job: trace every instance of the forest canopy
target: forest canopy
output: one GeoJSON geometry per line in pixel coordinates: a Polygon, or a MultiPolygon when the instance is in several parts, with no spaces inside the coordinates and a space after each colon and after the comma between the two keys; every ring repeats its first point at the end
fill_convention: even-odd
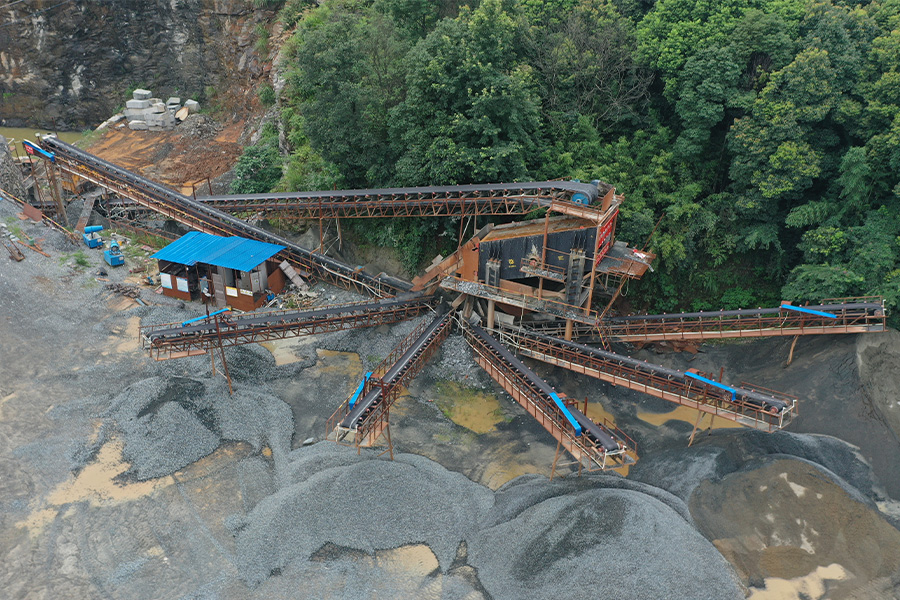
{"type": "MultiPolygon", "coordinates": [[[[881,294],[896,308],[900,294],[900,0],[828,2],[792,0],[550,0],[327,0],[315,8],[290,0],[280,16],[295,31],[282,53],[288,80],[277,98],[290,152],[280,186],[289,189],[397,186],[556,178],[602,179],[625,195],[618,237],[640,248],[662,218],[649,244],[659,256],[656,271],[632,289],[655,310],[738,308],[781,301],[881,294]]],[[[399,239],[415,262],[427,259],[445,224],[436,221],[396,220],[369,229],[376,243],[399,239]]]]}

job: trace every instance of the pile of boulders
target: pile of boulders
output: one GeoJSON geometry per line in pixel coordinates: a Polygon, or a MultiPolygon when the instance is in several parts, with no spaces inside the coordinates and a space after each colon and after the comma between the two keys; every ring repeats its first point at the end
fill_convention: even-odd
{"type": "Polygon", "coordinates": [[[133,98],[127,101],[123,116],[131,130],[140,130],[161,131],[173,129],[177,122],[183,121],[188,115],[199,111],[199,103],[190,99],[181,104],[181,99],[177,97],[170,97],[165,103],[159,98],[154,98],[150,90],[138,89],[133,92],[133,98]]]}

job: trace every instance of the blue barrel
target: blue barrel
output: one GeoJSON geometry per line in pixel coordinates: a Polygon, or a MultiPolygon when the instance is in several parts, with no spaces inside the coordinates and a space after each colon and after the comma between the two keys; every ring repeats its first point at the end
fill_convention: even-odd
{"type": "Polygon", "coordinates": [[[91,226],[85,227],[84,232],[86,234],[88,234],[98,232],[103,230],[103,226],[102,225],[99,225],[95,226],[91,226]]]}

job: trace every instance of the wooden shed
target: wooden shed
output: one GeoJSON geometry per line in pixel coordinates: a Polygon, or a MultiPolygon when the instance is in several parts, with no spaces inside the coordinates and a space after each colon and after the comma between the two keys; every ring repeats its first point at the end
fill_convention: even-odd
{"type": "Polygon", "coordinates": [[[285,277],[279,266],[280,261],[271,259],[285,247],[239,237],[222,237],[199,232],[191,232],[152,255],[159,263],[160,278],[164,295],[185,300],[199,300],[221,307],[229,306],[242,311],[253,310],[264,304],[268,293],[278,293],[285,288],[285,277]]]}

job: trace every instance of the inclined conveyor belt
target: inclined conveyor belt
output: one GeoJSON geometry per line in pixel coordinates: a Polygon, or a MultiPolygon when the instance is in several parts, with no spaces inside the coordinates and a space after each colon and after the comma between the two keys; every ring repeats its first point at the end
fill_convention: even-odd
{"type": "Polygon", "coordinates": [[[571,204],[573,208],[591,204],[598,199],[598,187],[592,184],[568,181],[542,181],[490,184],[480,184],[302,192],[288,192],[244,195],[225,195],[203,196],[196,199],[203,204],[232,212],[253,211],[274,211],[284,213],[309,214],[318,217],[364,217],[397,215],[408,216],[418,214],[434,216],[461,214],[523,214],[536,209],[571,204]]]}
{"type": "MultiPolygon", "coordinates": [[[[568,347],[580,353],[595,356],[606,362],[625,365],[634,369],[684,383],[686,385],[696,385],[697,380],[681,371],[673,369],[573,342],[524,330],[521,330],[524,338],[539,339],[548,343],[568,347]]],[[[748,405],[769,411],[774,410],[778,414],[791,409],[788,403],[755,391],[740,387],[726,386],[733,393],[726,393],[725,389],[709,386],[708,395],[722,396],[724,400],[748,405]]]]}
{"type": "Polygon", "coordinates": [[[561,401],[553,388],[530,369],[505,346],[481,328],[470,324],[471,331],[478,337],[502,360],[511,366],[524,376],[528,381],[546,400],[547,407],[553,407],[563,413],[570,424],[573,419],[578,423],[578,427],[573,427],[576,432],[576,436],[580,433],[587,436],[597,443],[607,452],[617,451],[621,449],[620,444],[601,426],[595,423],[575,407],[571,406],[565,406],[561,401]]]}
{"type": "MultiPolygon", "coordinates": [[[[410,367],[438,330],[451,318],[451,314],[443,304],[437,310],[438,314],[432,322],[385,374],[381,379],[385,387],[389,387],[399,380],[410,367]]],[[[346,417],[340,422],[340,427],[348,429],[355,429],[359,423],[382,398],[382,387],[376,384],[362,399],[357,401],[346,417]]]]}
{"type": "MultiPolygon", "coordinates": [[[[420,304],[427,300],[417,295],[369,302],[327,307],[309,310],[253,314],[236,317],[223,318],[220,322],[218,333],[224,337],[250,329],[263,328],[269,326],[281,326],[341,316],[347,314],[354,314],[370,312],[379,312],[406,305],[420,304]]],[[[179,340],[189,337],[217,336],[217,330],[215,321],[205,321],[186,326],[152,330],[145,334],[150,343],[156,345],[175,340],[179,340]]]]}
{"type": "MultiPolygon", "coordinates": [[[[609,323],[631,323],[637,321],[676,321],[680,319],[713,319],[733,317],[771,315],[787,313],[791,310],[780,307],[693,312],[689,313],[676,313],[645,315],[637,315],[614,317],[606,319],[609,323]]],[[[884,308],[882,304],[873,302],[856,302],[854,303],[814,305],[808,306],[800,306],[796,308],[812,309],[817,311],[839,313],[845,310],[862,310],[874,315],[880,315],[884,308]]]]}
{"type": "Polygon", "coordinates": [[[135,188],[165,204],[175,207],[193,217],[221,227],[236,235],[284,246],[288,253],[300,257],[317,269],[328,272],[338,277],[363,284],[377,291],[386,288],[393,294],[411,289],[411,284],[396,278],[386,276],[374,277],[333,258],[306,249],[280,236],[245,222],[215,208],[205,205],[142,176],[133,173],[64,142],[52,136],[43,136],[42,145],[63,159],[80,163],[135,188]]]}

